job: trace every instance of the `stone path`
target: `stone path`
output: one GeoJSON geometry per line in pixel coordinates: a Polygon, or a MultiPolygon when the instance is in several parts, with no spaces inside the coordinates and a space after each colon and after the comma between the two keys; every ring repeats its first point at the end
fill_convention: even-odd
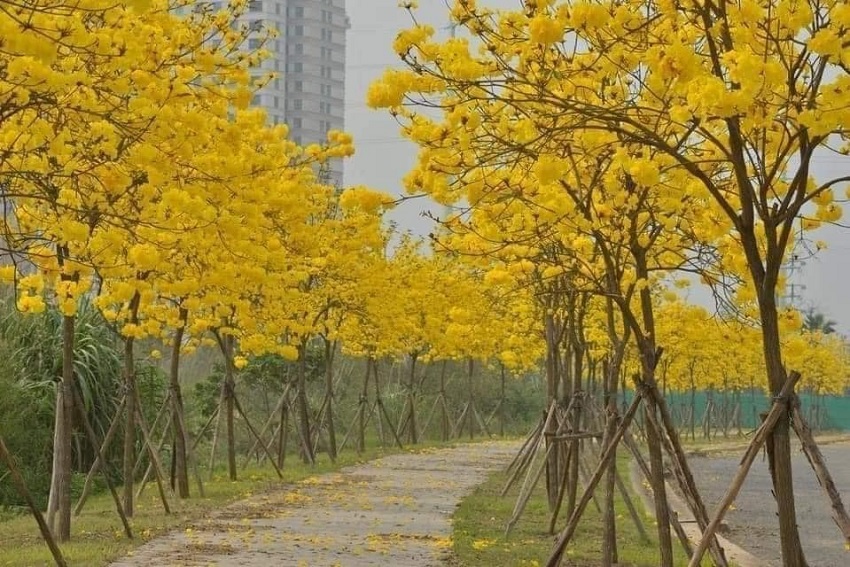
{"type": "Polygon", "coordinates": [[[297,567],[362,566],[440,566],[450,552],[451,517],[460,499],[485,479],[488,472],[507,465],[520,446],[513,442],[485,442],[452,448],[394,455],[283,487],[279,491],[239,502],[205,519],[199,519],[193,527],[150,542],[116,563],[113,567],[263,566],[276,565],[297,567]]]}

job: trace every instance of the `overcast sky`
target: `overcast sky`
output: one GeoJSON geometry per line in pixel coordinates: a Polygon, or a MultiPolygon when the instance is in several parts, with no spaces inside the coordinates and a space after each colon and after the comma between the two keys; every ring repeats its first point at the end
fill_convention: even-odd
{"type": "MultiPolygon", "coordinates": [[[[380,76],[384,68],[399,64],[391,46],[397,32],[411,23],[409,13],[397,7],[397,0],[348,0],[347,7],[352,26],[348,33],[346,89],[346,129],[354,135],[357,152],[345,165],[345,185],[362,184],[397,195],[403,194],[402,178],[412,168],[416,152],[414,146],[400,136],[397,123],[385,111],[372,111],[365,106],[365,95],[368,85],[380,76]]],[[[800,292],[802,296],[801,306],[814,306],[836,321],[841,332],[850,335],[850,230],[829,227],[813,233],[812,237],[827,241],[829,248],[806,261],[802,271],[793,278],[795,284],[805,286],[800,292]]],[[[391,217],[400,227],[422,235],[431,231],[431,224],[421,213],[430,207],[422,199],[404,203],[392,213],[391,217]]],[[[448,20],[445,0],[420,0],[420,8],[416,11],[419,22],[433,25],[443,35],[448,36],[448,20]]],[[[816,160],[816,175],[825,178],[850,174],[850,160],[830,156],[816,160]]],[[[500,8],[513,8],[519,5],[519,0],[479,0],[481,5],[500,8]]],[[[850,222],[850,206],[843,219],[850,222]]],[[[844,190],[842,186],[835,194],[843,196],[844,190]]]]}

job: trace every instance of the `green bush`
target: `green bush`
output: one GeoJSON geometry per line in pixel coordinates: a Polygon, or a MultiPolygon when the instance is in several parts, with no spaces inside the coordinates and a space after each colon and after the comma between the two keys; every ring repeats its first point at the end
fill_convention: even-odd
{"type": "MultiPolygon", "coordinates": [[[[52,400],[45,400],[41,392],[21,387],[13,377],[12,369],[5,365],[0,371],[0,431],[27,485],[39,504],[46,505],[50,482],[51,456],[53,421],[52,400]]],[[[7,470],[5,466],[0,466],[0,507],[23,506],[25,503],[6,474],[7,470]]]]}
{"type": "MultiPolygon", "coordinates": [[[[62,316],[52,309],[38,315],[23,315],[16,310],[10,298],[0,299],[0,357],[6,362],[0,369],[0,430],[14,456],[28,486],[39,504],[45,505],[49,493],[56,389],[62,367],[62,316]]],[[[123,345],[95,307],[85,300],[80,305],[75,326],[75,377],[88,419],[99,440],[103,439],[116,412],[122,393],[123,345]]],[[[160,368],[140,363],[137,369],[137,379],[144,415],[151,421],[166,398],[167,379],[160,368]]],[[[87,471],[97,456],[97,448],[90,443],[83,427],[78,422],[74,436],[74,494],[80,494],[87,471]]],[[[121,438],[120,429],[106,453],[108,464],[105,470],[118,481],[123,445],[115,440],[121,438]]],[[[0,481],[0,506],[24,504],[8,478],[0,481]]],[[[95,479],[95,491],[103,486],[102,476],[95,479]]],[[[0,479],[5,471],[0,467],[0,479]]]]}

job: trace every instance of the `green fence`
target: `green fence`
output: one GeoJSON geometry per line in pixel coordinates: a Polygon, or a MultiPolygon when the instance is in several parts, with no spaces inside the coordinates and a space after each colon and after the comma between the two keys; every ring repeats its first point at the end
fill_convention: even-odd
{"type": "MultiPolygon", "coordinates": [[[[715,391],[698,391],[692,396],[690,392],[668,392],[665,397],[675,422],[680,427],[689,426],[692,412],[697,431],[703,426],[710,400],[712,410],[709,416],[713,432],[725,426],[733,430],[741,429],[747,431],[754,429],[760,422],[759,414],[766,411],[770,403],[767,395],[762,390],[745,390],[747,391],[724,393],[715,391]]],[[[850,431],[850,396],[819,396],[807,391],[799,394],[804,416],[812,428],[821,430],[850,431]]],[[[628,404],[634,396],[632,391],[626,393],[622,403],[628,404]]]]}

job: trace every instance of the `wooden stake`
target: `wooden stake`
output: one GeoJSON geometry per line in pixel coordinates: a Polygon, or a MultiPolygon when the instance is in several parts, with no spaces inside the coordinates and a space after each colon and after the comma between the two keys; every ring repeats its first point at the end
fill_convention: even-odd
{"type": "Polygon", "coordinates": [[[515,455],[510,464],[505,468],[506,472],[510,472],[518,462],[520,462],[527,448],[532,441],[537,439],[545,421],[541,418],[526,437],[519,451],[515,455]]]}
{"type": "Polygon", "coordinates": [[[552,552],[546,563],[546,567],[557,567],[569,542],[573,535],[588,503],[592,499],[592,494],[602,477],[610,460],[616,455],[616,448],[637,413],[644,395],[643,390],[637,390],[632,402],[624,414],[621,423],[609,443],[606,447],[599,462],[566,526],[559,536],[552,552]]]}
{"type": "Polygon", "coordinates": [[[772,431],[782,412],[787,411],[789,398],[801,376],[796,372],[791,372],[779,395],[774,400],[772,407],[754,436],[743,457],[736,473],[725,495],[719,504],[711,521],[703,532],[702,537],[687,567],[698,567],[727,511],[737,496],[760,449],[772,431]]]}
{"type": "Polygon", "coordinates": [[[831,504],[832,517],[844,537],[846,546],[850,546],[850,518],[842,501],[841,496],[827,467],[825,460],[803,415],[801,409],[800,400],[796,394],[791,395],[791,407],[792,425],[802,445],[803,450],[820,484],[831,504]]]}
{"type": "Polygon", "coordinates": [[[397,445],[399,449],[403,449],[403,445],[398,434],[396,433],[396,429],[394,428],[390,417],[384,405],[382,400],[380,398],[377,400],[377,404],[387,423],[388,427],[392,433],[397,445]]]}
{"type": "Polygon", "coordinates": [[[249,430],[260,445],[268,458],[280,479],[284,479],[282,473],[268,447],[261,439],[243,410],[241,404],[236,396],[234,394],[234,402],[237,410],[244,420],[249,430]]]}
{"type": "MultiPolygon", "coordinates": [[[[288,383],[277,403],[274,410],[270,413],[268,418],[258,436],[261,439],[267,432],[269,428],[276,418],[278,417],[284,403],[286,403],[289,389],[292,386],[288,383]]],[[[243,471],[248,465],[252,455],[256,450],[260,441],[259,439],[254,441],[250,449],[247,451],[245,459],[242,465],[243,471]]]]}
{"type": "Polygon", "coordinates": [[[222,415],[223,413],[222,408],[224,404],[225,394],[224,388],[222,387],[218,406],[217,406],[215,414],[215,423],[211,449],[209,463],[209,478],[212,479],[214,474],[214,469],[218,440],[220,429],[222,415]]]}
{"type": "MultiPolygon", "coordinates": [[[[664,430],[655,415],[648,415],[649,426],[656,434],[664,449],[672,459],[674,474],[687,504],[700,530],[704,530],[708,523],[708,516],[682,449],[664,400],[660,395],[656,387],[648,385],[648,395],[654,398],[665,426],[664,430]]],[[[728,563],[723,549],[715,538],[711,540],[709,550],[717,567],[727,567],[728,563]]],[[[692,555],[692,548],[689,540],[680,538],[684,548],[689,557],[692,555]]],[[[678,536],[682,526],[677,527],[678,520],[676,519],[674,526],[678,536]]]]}
{"type": "Polygon", "coordinates": [[[631,518],[637,529],[642,542],[645,543],[649,543],[650,539],[645,529],[645,527],[636,509],[629,493],[620,474],[618,469],[615,476],[615,483],[625,503],[631,518]]]}
{"type": "Polygon", "coordinates": [[[67,564],[39,508],[36,504],[23,479],[6,446],[2,435],[0,435],[0,458],[4,461],[10,472],[12,480],[20,494],[26,502],[39,527],[42,537],[49,548],[53,557],[57,567],[67,567],[67,564]]]}
{"type": "Polygon", "coordinates": [[[549,535],[554,535],[558,516],[562,506],[567,487],[567,483],[569,479],[568,471],[570,466],[570,461],[572,456],[571,452],[567,452],[566,457],[566,461],[564,465],[564,472],[561,476],[561,481],[555,506],[550,515],[549,530],[549,535]]]}
{"type": "Polygon", "coordinates": [[[125,405],[126,397],[122,397],[115,414],[112,419],[102,444],[94,461],[87,474],[82,491],[75,508],[74,515],[78,516],[81,512],[90,494],[92,482],[102,464],[99,454],[106,452],[117,430],[118,423],[123,412],[125,405]]]}
{"type": "Polygon", "coordinates": [[[529,449],[522,461],[509,478],[500,495],[504,497],[510,489],[518,477],[532,464],[534,456],[539,450],[543,442],[544,436],[544,432],[554,417],[556,409],[556,402],[552,401],[546,420],[542,422],[543,426],[537,432],[536,440],[533,444],[529,445],[529,449]]]}
{"type": "MultiPolygon", "coordinates": [[[[103,463],[107,462],[100,448],[100,444],[88,418],[79,392],[75,388],[74,395],[75,407],[82,422],[90,444],[94,447],[98,447],[97,452],[97,456],[103,463]]],[[[126,535],[128,539],[133,539],[133,534],[119,496],[115,487],[108,473],[104,467],[103,472],[104,479],[111,494],[126,535]]]]}
{"type": "Polygon", "coordinates": [[[153,447],[148,429],[142,412],[140,399],[138,394],[138,390],[129,394],[137,397],[135,406],[135,410],[137,424],[142,433],[144,443],[147,448],[150,458],[154,465],[154,469],[158,489],[165,513],[170,515],[171,511],[166,495],[166,491],[164,483],[165,476],[163,467],[159,458],[153,447]]]}
{"type": "MultiPolygon", "coordinates": [[[[138,499],[141,495],[146,487],[148,481],[153,470],[153,462],[149,462],[136,493],[135,498],[138,499]]],[[[168,436],[169,431],[168,428],[171,424],[172,417],[173,413],[171,411],[166,421],[166,428],[163,432],[162,436],[159,441],[155,450],[159,455],[163,447],[168,436]]],[[[143,462],[141,457],[144,452],[144,448],[139,456],[138,463],[143,462]]]]}

